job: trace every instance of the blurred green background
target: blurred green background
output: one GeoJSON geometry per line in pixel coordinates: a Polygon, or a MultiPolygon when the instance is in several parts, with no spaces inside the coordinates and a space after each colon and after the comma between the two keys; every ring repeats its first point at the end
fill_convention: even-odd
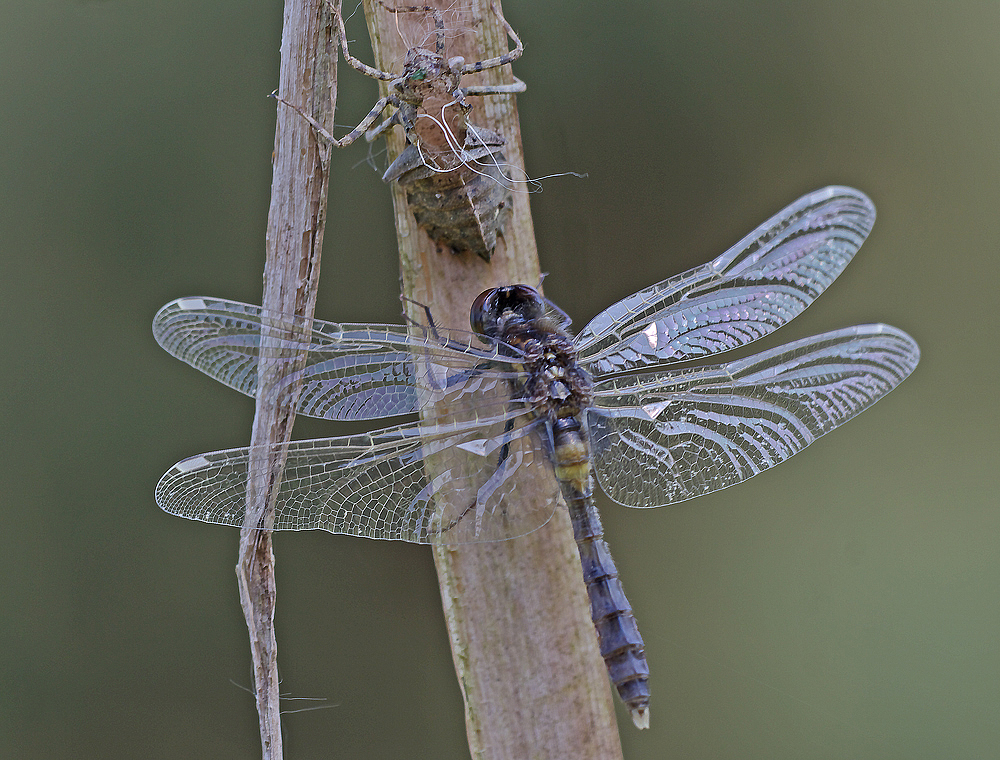
{"type": "MultiPolygon", "coordinates": [[[[857,186],[874,198],[880,217],[866,247],[828,294],[767,345],[851,324],[883,320],[913,333],[924,353],[915,375],[875,408],[776,470],[730,490],[670,508],[638,513],[603,502],[606,528],[646,639],[654,693],[651,731],[638,733],[622,718],[627,758],[996,758],[1000,737],[1000,606],[996,318],[1000,241],[1000,4],[993,2],[604,2],[507,0],[505,12],[527,46],[514,71],[529,84],[519,101],[529,173],[586,172],[588,179],[552,179],[531,199],[548,294],[582,324],[615,299],[714,256],[797,196],[831,182],[857,186]]],[[[238,532],[169,517],[156,509],[152,489],[161,473],[182,456],[246,443],[254,404],[165,355],[149,334],[155,309],[176,296],[202,294],[259,302],[269,184],[281,14],[280,2],[5,1],[0,32],[0,357],[0,609],[0,756],[24,758],[259,757],[247,642],[234,576],[238,532]]],[[[468,757],[461,708],[428,549],[318,533],[277,535],[278,626],[283,692],[330,708],[285,716],[287,758],[468,757]]],[[[399,321],[398,276],[389,197],[362,144],[336,153],[319,315],[327,319],[399,321]]],[[[343,67],[338,122],[355,124],[376,97],[373,82],[343,67]]],[[[300,421],[300,437],[338,433],[336,424],[300,421]]]]}

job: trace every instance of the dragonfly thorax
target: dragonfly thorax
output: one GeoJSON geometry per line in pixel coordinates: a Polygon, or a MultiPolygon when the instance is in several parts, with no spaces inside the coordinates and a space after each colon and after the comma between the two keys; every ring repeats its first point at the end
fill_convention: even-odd
{"type": "Polygon", "coordinates": [[[525,396],[551,421],[577,416],[592,403],[592,382],[588,373],[577,363],[573,341],[562,331],[528,339],[521,344],[525,359],[525,396]]]}
{"type": "Polygon", "coordinates": [[[565,322],[550,317],[545,298],[533,287],[519,284],[486,290],[474,301],[469,319],[476,333],[499,340],[519,350],[523,358],[525,398],[531,402],[539,415],[547,418],[550,424],[557,420],[577,416],[591,404],[592,383],[589,375],[577,362],[573,340],[564,327],[565,322]]]}

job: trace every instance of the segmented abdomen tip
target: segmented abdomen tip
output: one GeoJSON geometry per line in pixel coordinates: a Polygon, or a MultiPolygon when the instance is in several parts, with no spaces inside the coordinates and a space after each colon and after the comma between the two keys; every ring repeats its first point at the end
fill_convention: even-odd
{"type": "Polygon", "coordinates": [[[648,706],[644,706],[631,709],[631,715],[635,726],[639,729],[649,729],[649,710],[648,706]]]}

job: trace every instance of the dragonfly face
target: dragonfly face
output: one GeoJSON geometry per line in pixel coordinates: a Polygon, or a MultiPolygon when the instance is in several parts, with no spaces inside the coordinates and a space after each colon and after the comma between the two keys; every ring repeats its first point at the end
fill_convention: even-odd
{"type": "MultiPolygon", "coordinates": [[[[526,284],[487,290],[471,308],[472,333],[417,326],[302,323],[250,305],[210,298],[182,298],[162,308],[153,322],[156,339],[172,354],[245,394],[256,395],[258,361],[300,361],[285,382],[299,385],[297,413],[336,420],[375,419],[423,411],[420,420],[356,436],[292,442],[276,500],[275,529],[320,529],[374,538],[447,543],[509,539],[537,529],[548,520],[562,495],[572,512],[584,567],[599,573],[606,552],[590,494],[594,475],[610,499],[629,507],[659,507],[733,485],[778,464],[877,401],[910,374],[920,357],[916,343],[900,330],[880,323],[836,330],[722,364],[674,368],[670,365],[741,347],[772,332],[804,310],[843,270],[871,230],[875,209],[863,193],[833,186],[800,198],[713,261],[639,291],[607,308],[572,339],[567,316],[526,284]],[[543,470],[550,476],[533,479],[533,507],[513,514],[505,505],[526,474],[543,470]]],[[[156,489],[157,504],[170,513],[202,521],[244,526],[249,450],[245,448],[199,455],[178,463],[164,475],[156,489]]],[[[638,723],[648,718],[641,642],[629,610],[593,610],[608,668],[638,723]]],[[[617,583],[617,574],[593,577],[605,585],[617,583]]]]}
{"type": "Polygon", "coordinates": [[[543,318],[546,312],[545,300],[536,289],[526,285],[510,285],[486,290],[475,299],[470,311],[470,322],[474,332],[497,340],[508,330],[511,323],[521,323],[530,322],[543,318]]]}

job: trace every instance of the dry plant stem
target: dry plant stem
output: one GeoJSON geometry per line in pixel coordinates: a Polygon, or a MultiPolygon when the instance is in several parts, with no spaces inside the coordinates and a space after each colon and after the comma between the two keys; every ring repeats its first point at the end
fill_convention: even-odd
{"type": "MultiPolygon", "coordinates": [[[[278,108],[273,160],[273,173],[267,233],[263,302],[264,310],[312,318],[315,306],[325,218],[330,148],[317,142],[310,126],[290,109],[278,108]]],[[[275,585],[274,562],[270,531],[247,527],[242,530],[237,571],[241,601],[249,631],[263,759],[279,760],[282,756],[276,645],[274,630],[275,585]]],[[[332,126],[336,81],[336,46],[328,5],[322,0],[285,0],[278,94],[312,115],[319,123],[332,126]]],[[[294,365],[287,356],[280,361],[259,364],[259,390],[251,442],[252,446],[279,445],[271,449],[255,449],[250,463],[247,514],[247,525],[266,526],[273,523],[272,493],[278,483],[291,431],[297,388],[277,396],[271,390],[294,365]]]]}
{"type": "MultiPolygon", "coordinates": [[[[566,510],[560,508],[546,527],[526,537],[500,543],[434,548],[435,560],[456,669],[465,701],[467,732],[473,759],[621,759],[621,751],[608,677],[598,650],[576,548],[566,510]]],[[[523,185],[515,189],[513,217],[489,264],[474,255],[439,251],[409,213],[404,192],[395,182],[393,188],[404,294],[418,303],[429,305],[438,325],[469,329],[469,305],[482,290],[504,283],[539,283],[539,267],[526,189],[523,185]]],[[[429,4],[441,9],[449,29],[447,56],[463,55],[468,62],[502,55],[509,43],[489,0],[433,0],[429,4]]],[[[421,44],[420,13],[389,14],[378,2],[364,1],[378,69],[397,70],[409,44],[421,44]]],[[[506,139],[505,152],[515,178],[523,176],[523,155],[514,97],[473,98],[473,123],[501,132],[506,139]]],[[[463,79],[463,84],[512,82],[509,66],[463,79]]],[[[400,129],[390,135],[390,160],[404,147],[400,129]]],[[[422,319],[419,308],[408,303],[411,318],[422,319]]],[[[398,6],[419,4],[406,0],[398,6]]]]}

